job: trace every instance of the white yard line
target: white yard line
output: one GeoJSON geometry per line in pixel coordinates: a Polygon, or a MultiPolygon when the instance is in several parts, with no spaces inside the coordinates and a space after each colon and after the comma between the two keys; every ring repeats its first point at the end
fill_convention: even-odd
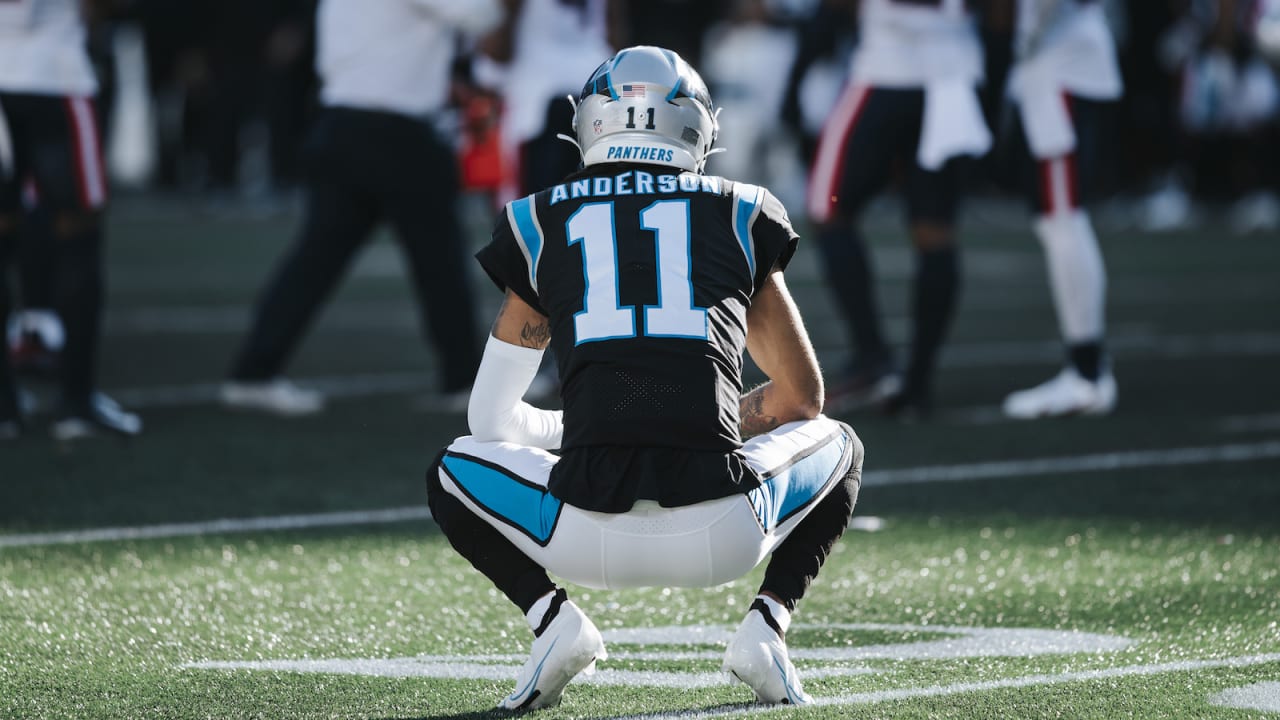
{"type": "Polygon", "coordinates": [[[174,523],[128,527],[108,527],[80,530],[0,536],[0,548],[7,547],[39,546],[107,541],[115,541],[274,531],[326,527],[395,523],[431,519],[430,511],[425,505],[362,511],[353,511],[227,519],[185,523],[174,523]]]}
{"type": "MultiPolygon", "coordinates": [[[[863,484],[869,486],[900,485],[928,482],[950,482],[1115,470],[1122,469],[1241,462],[1280,458],[1280,439],[1255,443],[1106,453],[1084,455],[881,470],[865,473],[863,484]]],[[[268,531],[351,525],[392,523],[431,518],[426,506],[375,510],[244,518],[130,527],[113,527],[55,532],[0,535],[0,548],[65,544],[268,531]]]]}
{"type": "Polygon", "coordinates": [[[1222,433],[1243,433],[1280,431],[1280,413],[1262,413],[1260,414],[1228,416],[1219,419],[1215,424],[1222,433]]]}
{"type": "MultiPolygon", "coordinates": [[[[431,389],[435,385],[433,373],[424,372],[390,372],[371,374],[340,376],[322,376],[298,379],[299,385],[320,390],[330,397],[354,398],[411,392],[421,392],[431,389]]],[[[217,402],[220,382],[119,389],[108,391],[111,396],[123,405],[132,409],[165,408],[213,404],[217,402]]]]}
{"type": "MultiPolygon", "coordinates": [[[[866,705],[917,698],[928,698],[1004,689],[1011,689],[1139,676],[1147,676],[1175,672],[1188,672],[1229,668],[1240,668],[1280,662],[1280,653],[1274,653],[1209,660],[1186,661],[1147,665],[1139,665],[1047,675],[1034,675],[1000,680],[856,693],[828,698],[815,698],[816,706],[839,706],[866,705]]],[[[715,709],[622,716],[612,720],[698,720],[704,718],[738,717],[778,711],[778,707],[760,706],[732,706],[715,709]]]]}
{"type": "MultiPolygon", "coordinates": [[[[1237,357],[1272,356],[1280,353],[1280,334],[1264,332],[1236,333],[1208,335],[1163,335],[1147,333],[1116,335],[1108,338],[1107,344],[1116,354],[1125,357],[1141,356],[1167,359],[1222,356],[1237,357]]],[[[1063,355],[1062,345],[1056,341],[999,341],[987,342],[950,343],[941,351],[940,364],[949,367],[977,367],[1014,366],[1042,362],[1060,362],[1063,355]]]]}
{"type": "Polygon", "coordinates": [[[864,485],[895,485],[931,482],[949,482],[1068,473],[1108,471],[1120,469],[1253,461],[1280,457],[1280,439],[1255,443],[1115,452],[1084,455],[1041,458],[895,469],[867,472],[863,480],[864,485]]]}
{"type": "Polygon", "coordinates": [[[1271,713],[1280,712],[1280,682],[1261,682],[1247,686],[1229,689],[1209,698],[1209,703],[1213,705],[1248,710],[1255,710],[1271,713]]]}

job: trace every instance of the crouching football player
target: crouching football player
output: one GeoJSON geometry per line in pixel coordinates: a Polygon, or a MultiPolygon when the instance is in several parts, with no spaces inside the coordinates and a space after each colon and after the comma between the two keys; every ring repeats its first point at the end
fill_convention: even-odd
{"type": "Polygon", "coordinates": [[[808,703],[784,640],[791,615],[851,518],[860,482],[864,448],[850,427],[822,415],[823,381],[809,338],[782,276],[798,240],[780,202],[763,188],[702,174],[717,135],[716,113],[701,77],[676,54],[653,46],[624,49],[595,71],[577,101],[573,127],[585,167],[561,183],[507,205],[478,260],[506,295],[484,353],[468,408],[470,431],[443,451],[427,475],[430,509],[451,544],[523,611],[534,634],[531,656],[501,708],[524,709],[555,705],[568,682],[607,654],[598,628],[547,575],[596,589],[654,586],[710,587],[740,578],[768,556],[765,579],[725,654],[723,668],[751,687],[763,703],[808,703]],[[538,410],[521,400],[549,344],[560,376],[563,411],[538,410]],[[770,380],[743,395],[741,375],[744,349],[770,380]]]}

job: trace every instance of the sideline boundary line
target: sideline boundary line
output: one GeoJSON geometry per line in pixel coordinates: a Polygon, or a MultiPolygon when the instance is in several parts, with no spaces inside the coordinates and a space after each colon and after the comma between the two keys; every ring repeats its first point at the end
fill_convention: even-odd
{"type": "Polygon", "coordinates": [[[139,540],[223,534],[377,524],[387,524],[432,519],[425,502],[421,507],[416,506],[371,510],[221,519],[208,521],[125,527],[105,527],[92,529],[28,534],[0,535],[0,547],[24,547],[111,541],[139,540]]]}
{"type": "MultiPolygon", "coordinates": [[[[1269,440],[1257,443],[1116,452],[1082,455],[881,470],[865,473],[863,486],[899,485],[932,482],[955,482],[1043,475],[1107,471],[1120,469],[1242,462],[1280,458],[1280,440],[1269,440]]],[[[269,531],[406,522],[432,519],[424,500],[424,505],[370,510],[222,519],[208,521],[125,527],[110,527],[52,532],[0,535],[0,548],[23,547],[269,531]]]]}
{"type": "Polygon", "coordinates": [[[912,484],[930,482],[953,482],[1063,473],[1093,472],[1133,468],[1159,467],[1236,462],[1280,458],[1280,440],[1270,440],[1257,443],[1112,452],[1073,456],[1066,456],[881,470],[865,473],[863,486],[912,484]]]}

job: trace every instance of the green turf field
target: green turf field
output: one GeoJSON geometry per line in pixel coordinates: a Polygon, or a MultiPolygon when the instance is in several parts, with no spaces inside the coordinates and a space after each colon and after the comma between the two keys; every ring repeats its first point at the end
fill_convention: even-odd
{"type": "MultiPolygon", "coordinates": [[[[1238,237],[1213,229],[1149,237],[1113,226],[1101,232],[1110,273],[1110,323],[1121,405],[1114,417],[1027,423],[1002,421],[997,408],[1004,393],[1047,378],[1059,362],[1055,326],[1038,245],[1013,212],[999,207],[974,211],[965,231],[965,284],[959,317],[939,375],[939,412],[932,422],[900,426],[867,413],[847,416],[867,445],[866,475],[856,519],[796,616],[788,644],[817,707],[767,711],[717,671],[726,638],[745,610],[761,573],[709,590],[570,591],[605,633],[611,656],[591,679],[570,685],[563,704],[539,717],[732,717],[761,714],[832,718],[1252,718],[1280,715],[1280,237],[1238,237]]],[[[176,202],[124,197],[111,216],[110,289],[101,375],[106,390],[143,413],[148,431],[130,444],[102,438],[61,447],[46,437],[40,414],[26,437],[0,446],[0,718],[483,718],[511,684],[531,640],[522,618],[453,552],[426,516],[421,476],[431,456],[465,426],[464,416],[431,410],[433,371],[393,243],[371,245],[300,350],[292,374],[335,392],[329,413],[293,421],[221,411],[212,399],[250,315],[255,295],[293,231],[290,217],[251,220],[193,214],[176,202]]],[[[816,249],[804,244],[788,276],[827,369],[840,369],[848,349],[817,276],[816,249]]],[[[891,214],[872,227],[889,332],[905,340],[911,257],[891,214]]],[[[486,323],[498,293],[477,281],[486,323]]],[[[49,388],[30,382],[42,402],[49,388]]]]}

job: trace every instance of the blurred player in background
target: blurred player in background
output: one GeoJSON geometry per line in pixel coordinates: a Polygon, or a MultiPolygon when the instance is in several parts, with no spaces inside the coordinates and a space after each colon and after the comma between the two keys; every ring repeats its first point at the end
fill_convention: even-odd
{"type": "Polygon", "coordinates": [[[859,42],[852,61],[850,81],[823,128],[811,173],[808,212],[818,227],[826,277],[854,342],[855,357],[843,380],[834,384],[828,398],[832,411],[846,410],[859,404],[882,401],[888,415],[927,415],[932,405],[934,365],[954,313],[960,284],[960,269],[954,229],[961,187],[960,157],[985,154],[991,143],[976,90],[984,71],[982,48],[965,0],[863,0],[858,4],[859,42]],[[916,260],[912,294],[912,334],[905,376],[899,379],[877,308],[871,257],[856,224],[867,203],[893,179],[897,166],[903,167],[902,193],[916,260]]]}
{"type": "Polygon", "coordinates": [[[823,381],[808,335],[782,277],[798,241],[782,205],[767,189],[701,174],[718,128],[709,93],[698,74],[672,51],[643,46],[624,49],[597,69],[581,92],[572,124],[586,167],[551,188],[508,204],[478,260],[506,295],[489,338],[468,409],[470,435],[454,440],[427,473],[431,512],[452,545],[519,607],[534,633],[532,653],[501,708],[522,710],[555,705],[568,681],[606,656],[597,626],[549,578],[548,571],[586,587],[714,586],[740,577],[771,554],[758,594],[726,651],[723,665],[767,703],[809,703],[786,651],[785,636],[792,613],[850,520],[860,482],[863,448],[850,427],[822,416],[823,381]],[[548,344],[554,348],[562,384],[563,412],[538,409],[521,400],[548,344]],[[743,395],[741,374],[744,348],[771,380],[743,395]]]}
{"type": "Polygon", "coordinates": [[[1008,83],[1008,98],[1016,107],[1012,135],[1030,159],[1023,183],[1030,190],[1035,232],[1044,249],[1051,292],[1067,354],[1066,368],[1046,383],[1009,395],[1002,406],[1008,416],[1022,419],[1077,414],[1107,414],[1116,405],[1116,384],[1104,346],[1106,275],[1099,245],[1084,201],[1099,180],[1101,135],[1105,118],[1105,105],[1120,98],[1122,87],[1115,46],[1100,3],[1092,0],[1017,0],[1014,26],[1014,63],[1008,83]]]}
{"type": "MultiPolygon", "coordinates": [[[[622,0],[505,0],[508,18],[499,29],[482,40],[473,70],[478,83],[500,94],[502,106],[500,128],[502,179],[496,196],[501,204],[548,187],[581,166],[578,150],[558,137],[572,121],[573,107],[568,98],[576,95],[582,78],[598,66],[600,59],[613,53],[622,20],[622,0]]],[[[552,362],[548,356],[529,391],[530,398],[545,398],[554,394],[557,383],[552,362]]]]}
{"type": "Polygon", "coordinates": [[[725,19],[708,29],[701,69],[707,81],[715,90],[723,128],[721,144],[728,151],[717,156],[710,166],[716,173],[756,184],[768,184],[785,204],[803,205],[804,179],[808,165],[802,162],[794,138],[782,124],[782,110],[788,87],[788,75],[784,70],[792,65],[799,41],[794,26],[804,15],[799,10],[789,14],[786,4],[768,0],[735,0],[725,19]]]}
{"type": "Polygon", "coordinates": [[[1199,199],[1228,205],[1227,222],[1236,233],[1273,232],[1280,228],[1280,170],[1276,161],[1276,144],[1280,139],[1280,87],[1275,70],[1265,61],[1265,39],[1260,46],[1257,31],[1274,12],[1263,0],[1220,0],[1193,3],[1183,23],[1198,34],[1199,44],[1182,65],[1182,88],[1179,111],[1186,138],[1185,154],[1197,183],[1194,189],[1199,199]]]}
{"type": "MultiPolygon", "coordinates": [[[[11,0],[0,3],[0,317],[7,318],[11,301],[8,283],[9,266],[14,256],[22,208],[22,185],[30,177],[39,204],[48,210],[54,248],[52,302],[66,334],[59,370],[61,394],[51,432],[59,440],[77,439],[103,430],[133,436],[141,431],[142,421],[96,390],[96,368],[104,290],[102,213],[107,202],[107,184],[94,97],[99,86],[85,45],[85,23],[78,0],[11,0]]],[[[0,362],[0,436],[15,436],[22,426],[8,354],[0,362]]]]}
{"type": "Polygon", "coordinates": [[[224,405],[293,416],[321,411],[324,399],[318,391],[300,388],[280,376],[300,338],[358,250],[381,220],[392,223],[409,265],[426,333],[441,360],[440,403],[464,406],[481,352],[465,258],[467,245],[458,218],[459,179],[453,147],[433,123],[446,108],[458,34],[478,35],[495,27],[503,19],[499,0],[322,0],[318,10],[317,37],[322,109],[309,141],[306,213],[298,239],[280,264],[260,300],[251,330],[220,393],[224,405]]]}

